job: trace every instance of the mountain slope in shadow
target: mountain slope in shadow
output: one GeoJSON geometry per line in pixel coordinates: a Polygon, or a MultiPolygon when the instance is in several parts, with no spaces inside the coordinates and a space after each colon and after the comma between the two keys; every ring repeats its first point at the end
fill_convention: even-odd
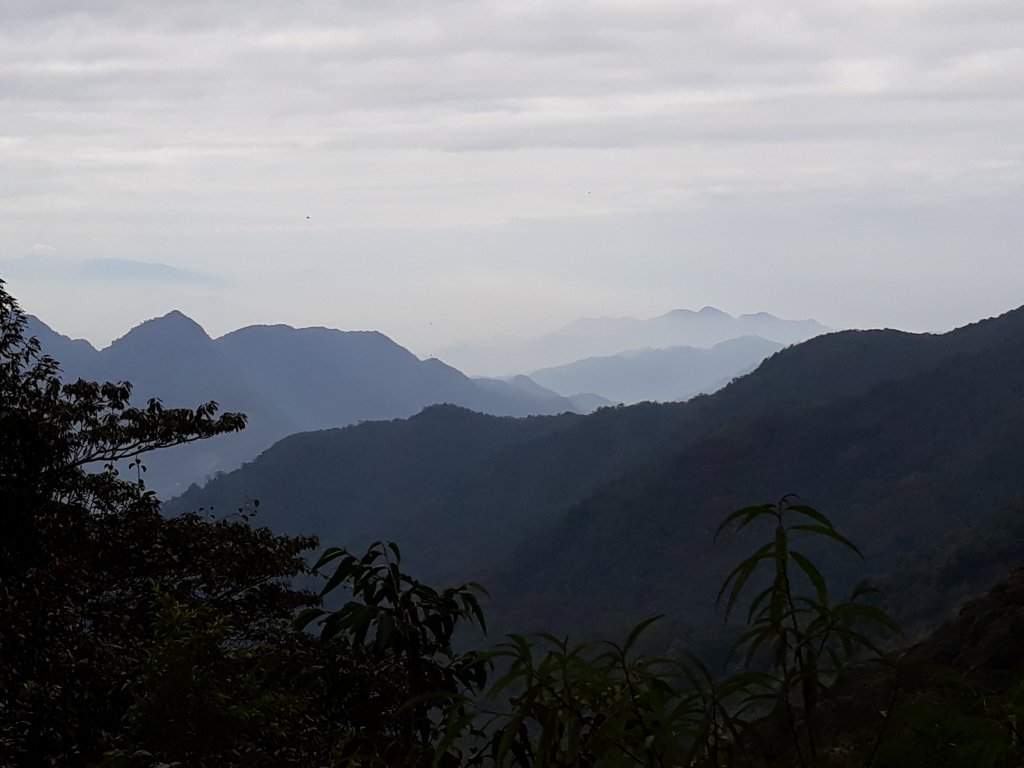
{"type": "MultiPolygon", "coordinates": [[[[358,548],[374,538],[396,538],[414,569],[428,581],[479,578],[492,588],[494,626],[613,636],[649,614],[669,612],[680,618],[660,623],[654,636],[667,644],[699,630],[708,644],[721,642],[712,599],[723,576],[750,539],[711,544],[716,523],[734,508],[796,492],[832,516],[839,528],[863,546],[867,562],[826,557],[840,587],[867,570],[884,576],[905,558],[937,563],[937,551],[972,535],[1024,496],[1024,310],[939,335],[857,330],[831,334],[782,350],[720,392],[679,403],[601,409],[589,416],[567,415],[518,420],[482,416],[451,408],[432,408],[412,419],[290,436],[247,466],[169,504],[170,511],[212,506],[228,511],[260,497],[261,520],[278,529],[317,533],[325,542],[358,548]]],[[[981,560],[963,579],[983,578],[981,560]]],[[[1017,546],[1009,533],[1004,546],[1017,546]]]]}

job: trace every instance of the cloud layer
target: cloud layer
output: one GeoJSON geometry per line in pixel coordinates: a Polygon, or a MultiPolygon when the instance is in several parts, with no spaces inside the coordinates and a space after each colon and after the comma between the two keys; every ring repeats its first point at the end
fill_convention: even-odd
{"type": "MultiPolygon", "coordinates": [[[[513,1],[161,3],[6,2],[0,27],[0,256],[23,256],[42,243],[80,259],[146,259],[189,271],[245,276],[264,307],[275,289],[305,290],[301,274],[318,274],[352,310],[322,323],[414,324],[441,306],[449,332],[495,301],[510,313],[533,284],[527,305],[564,297],[564,310],[530,311],[516,322],[574,312],[622,311],[648,300],[651,315],[691,299],[683,289],[674,301],[663,287],[666,276],[691,286],[696,307],[724,290],[728,310],[759,310],[736,280],[703,264],[731,242],[730,270],[757,274],[764,259],[775,259],[779,280],[792,282],[810,260],[838,278],[850,272],[848,245],[829,255],[828,238],[792,239],[789,258],[761,245],[756,221],[804,215],[848,224],[835,235],[877,252],[894,233],[886,211],[942,220],[957,211],[999,233],[990,258],[1003,261],[1017,232],[1008,212],[1020,204],[1024,182],[1024,8],[1017,1],[905,0],[841,3],[788,0],[768,4],[745,0],[513,1]],[[616,257],[650,279],[630,288],[583,277],[616,257]],[[594,231],[633,233],[613,254],[594,231]],[[451,299],[476,289],[487,299],[464,298],[464,312],[447,309],[451,299]],[[590,250],[594,262],[580,265],[577,249],[590,250]]],[[[942,249],[929,255],[934,272],[956,276],[977,255],[942,249]]],[[[908,230],[895,233],[906,259],[922,260],[929,237],[908,230]]],[[[276,295],[284,315],[310,311],[312,298],[276,295]]],[[[995,281],[989,304],[1006,303],[1007,267],[995,281]]],[[[228,298],[235,312],[255,313],[256,305],[228,298]]],[[[924,305],[902,320],[930,316],[924,305]]],[[[898,310],[883,308],[882,318],[901,319],[898,310]]],[[[823,317],[833,325],[857,318],[823,317]]]]}

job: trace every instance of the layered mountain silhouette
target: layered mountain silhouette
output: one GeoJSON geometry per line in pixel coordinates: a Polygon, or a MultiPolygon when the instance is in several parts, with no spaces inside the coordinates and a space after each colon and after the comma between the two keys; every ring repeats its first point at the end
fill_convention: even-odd
{"type": "Polygon", "coordinates": [[[533,383],[530,387],[477,382],[436,359],[421,360],[380,333],[312,328],[298,329],[283,325],[250,326],[213,340],[198,323],[176,311],[143,323],[102,350],[58,334],[36,318],[31,318],[29,332],[39,338],[44,351],[61,362],[64,377],[132,382],[138,403],[157,395],[167,407],[190,407],[214,399],[223,410],[245,412],[250,425],[241,433],[190,446],[163,451],[145,458],[148,485],[164,497],[184,491],[191,482],[201,482],[218,472],[233,469],[288,434],[375,420],[407,417],[434,403],[452,403],[485,413],[520,416],[578,410],[577,404],[533,383]]]}
{"type": "Polygon", "coordinates": [[[654,349],[632,350],[611,356],[586,358],[573,363],[532,372],[530,378],[542,386],[559,393],[595,392],[615,402],[630,404],[642,401],[683,401],[697,394],[714,392],[736,377],[751,372],[763,359],[782,348],[781,344],[755,336],[745,336],[719,343],[708,349],[683,346],[654,349]]]}
{"type": "Polygon", "coordinates": [[[430,408],[409,420],[371,424],[289,437],[248,465],[170,503],[170,512],[209,506],[228,512],[259,497],[263,522],[282,530],[317,533],[324,542],[358,548],[377,538],[396,538],[412,568],[431,581],[482,579],[492,590],[492,625],[612,637],[648,615],[670,611],[674,617],[652,628],[652,641],[721,647],[722,620],[715,615],[714,596],[728,568],[770,530],[712,543],[718,521],[737,507],[773,501],[793,491],[831,516],[840,530],[861,545],[866,560],[820,552],[840,590],[868,571],[888,579],[896,610],[911,619],[936,618],[959,593],[967,594],[1024,551],[1024,309],[939,336],[876,330],[832,333],[783,350],[717,393],[674,404],[643,404],[580,414],[505,420],[450,407],[430,408]],[[922,583],[944,585],[924,600],[922,583]]]}
{"type": "Polygon", "coordinates": [[[507,394],[523,395],[543,401],[554,398],[561,401],[563,397],[571,403],[575,411],[581,413],[589,413],[599,408],[617,404],[618,402],[595,393],[576,390],[568,394],[562,394],[540,385],[537,381],[525,375],[518,375],[505,379],[498,379],[482,377],[473,378],[475,382],[489,391],[507,394]]]}
{"type": "Polygon", "coordinates": [[[802,341],[831,330],[813,320],[785,320],[766,313],[746,314],[735,317],[708,305],[699,311],[678,309],[654,318],[606,317],[581,319],[550,333],[536,337],[503,337],[477,343],[447,346],[436,354],[470,375],[501,376],[568,364],[585,358],[615,355],[630,350],[680,346],[707,347],[742,336],[756,336],[785,345],[802,341]]]}

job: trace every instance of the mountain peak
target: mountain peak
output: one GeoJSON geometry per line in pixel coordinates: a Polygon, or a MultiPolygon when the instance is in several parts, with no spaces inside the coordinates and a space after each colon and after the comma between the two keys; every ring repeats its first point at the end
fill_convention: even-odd
{"type": "Polygon", "coordinates": [[[729,314],[710,305],[705,305],[699,312],[700,315],[709,317],[714,316],[731,317],[729,314]]]}
{"type": "Polygon", "coordinates": [[[112,347],[119,346],[137,341],[147,343],[158,343],[162,344],[195,341],[210,341],[210,337],[200,325],[179,310],[173,310],[162,316],[147,320],[135,327],[126,334],[113,342],[112,347]]]}
{"type": "Polygon", "coordinates": [[[690,309],[680,308],[671,310],[661,317],[668,318],[677,318],[698,316],[704,318],[713,318],[717,317],[733,319],[731,315],[717,308],[710,305],[706,305],[698,311],[690,309]]]}
{"type": "Polygon", "coordinates": [[[158,325],[163,327],[202,333],[205,337],[207,335],[205,331],[196,321],[189,317],[179,310],[175,309],[162,316],[146,321],[137,327],[141,327],[147,325],[158,325]]]}

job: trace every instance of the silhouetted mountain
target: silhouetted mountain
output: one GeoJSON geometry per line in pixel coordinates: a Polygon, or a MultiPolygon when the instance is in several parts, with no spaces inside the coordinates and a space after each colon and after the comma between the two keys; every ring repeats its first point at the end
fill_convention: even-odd
{"type": "Polygon", "coordinates": [[[659,437],[668,439],[673,425],[652,405],[645,418],[641,407],[624,417],[621,409],[603,409],[588,417],[572,414],[518,419],[483,415],[452,406],[434,406],[407,420],[367,423],[348,428],[293,435],[234,472],[219,477],[203,489],[196,487],[165,505],[171,513],[206,506],[229,513],[255,499],[260,499],[260,522],[281,531],[316,531],[323,540],[359,548],[376,539],[390,537],[406,544],[405,560],[430,578],[458,578],[490,567],[530,533],[556,522],[569,505],[660,446],[659,437]]]}
{"type": "Polygon", "coordinates": [[[613,356],[587,358],[567,365],[543,369],[530,374],[531,378],[554,392],[565,394],[583,391],[597,392],[615,402],[630,404],[643,401],[682,401],[700,393],[710,393],[720,388],[739,375],[749,373],[765,358],[781,348],[781,344],[754,336],[745,336],[719,343],[709,349],[682,346],[657,349],[630,350],[613,356]]]}
{"type": "Polygon", "coordinates": [[[61,361],[66,370],[77,371],[86,371],[98,352],[88,341],[81,339],[73,339],[58,333],[34,316],[28,315],[27,335],[38,339],[43,350],[56,359],[61,361]]]}
{"type": "Polygon", "coordinates": [[[475,378],[474,382],[491,391],[508,394],[512,393],[525,394],[530,397],[545,400],[560,400],[563,396],[571,402],[575,413],[589,413],[599,408],[616,404],[615,402],[599,395],[589,392],[581,393],[577,390],[563,395],[542,386],[532,379],[524,375],[519,375],[506,379],[475,378]]]}
{"type": "MultiPolygon", "coordinates": [[[[508,420],[468,415],[456,409],[430,409],[414,419],[290,437],[247,466],[173,502],[172,511],[211,505],[228,511],[255,497],[265,500],[260,513],[272,527],[318,533],[327,542],[357,547],[376,537],[394,537],[426,578],[480,578],[493,589],[492,624],[613,636],[648,614],[668,612],[683,619],[660,623],[651,638],[668,643],[677,637],[719,642],[712,597],[743,540],[712,545],[712,533],[725,513],[795,491],[830,515],[842,531],[863,546],[869,570],[891,576],[890,584],[905,616],[934,618],[959,591],[949,586],[928,605],[919,605],[922,577],[977,586],[992,574],[990,549],[1019,558],[1024,529],[1024,471],[1024,309],[942,335],[876,331],[841,331],[782,350],[720,392],[683,403],[602,409],[591,415],[508,420]],[[489,434],[499,429],[505,437],[496,443],[489,434]],[[966,545],[984,533],[985,545],[966,545]]],[[[862,571],[864,565],[838,557],[828,563],[840,587],[862,571]]]]}
{"type": "MultiPolygon", "coordinates": [[[[827,511],[837,526],[862,546],[869,570],[887,579],[897,611],[910,619],[931,618],[946,608],[954,589],[993,577],[994,552],[1012,561],[1024,555],[1024,400],[1024,311],[942,337],[842,334],[817,340],[846,359],[867,358],[867,365],[890,375],[861,389],[804,407],[760,411],[704,432],[637,474],[620,478],[574,506],[558,527],[536,535],[522,545],[500,577],[491,579],[496,597],[512,617],[528,618],[556,632],[583,626],[618,632],[635,620],[672,606],[672,612],[708,622],[714,614],[713,594],[737,556],[734,541],[710,547],[713,531],[727,511],[799,491],[807,503],[827,511]],[[914,563],[919,575],[925,560],[930,588],[931,605],[920,606],[923,579],[909,580],[906,573],[914,563]],[[886,369],[876,367],[906,341],[904,364],[886,369]]],[[[803,353],[821,352],[812,343],[772,357],[770,369],[793,362],[792,386],[826,386],[835,376],[811,376],[801,383],[803,353]]],[[[837,584],[845,589],[863,573],[864,564],[841,557],[828,559],[837,584]]],[[[757,373],[742,381],[738,391],[758,384],[757,373]]]]}
{"type": "Polygon", "coordinates": [[[740,336],[758,336],[783,345],[796,343],[826,332],[828,328],[813,320],[794,321],[781,319],[766,313],[747,314],[734,317],[713,307],[705,307],[699,311],[680,309],[646,320],[627,317],[612,318],[606,317],[581,319],[551,333],[534,338],[506,337],[475,343],[452,345],[437,352],[439,356],[465,371],[476,375],[497,376],[568,364],[585,358],[615,355],[628,350],[679,346],[708,347],[740,336]]]}
{"type": "Polygon", "coordinates": [[[156,395],[170,407],[189,407],[215,399],[223,410],[246,412],[250,422],[245,432],[194,445],[171,449],[146,457],[147,484],[163,496],[170,496],[218,472],[234,468],[288,434],[373,420],[412,416],[427,405],[448,402],[487,413],[522,416],[535,413],[558,413],[577,410],[572,400],[542,390],[542,395],[512,386],[502,391],[475,382],[437,359],[423,361],[378,332],[345,332],[323,328],[296,329],[284,325],[248,327],[212,340],[196,322],[177,311],[142,323],[101,351],[56,333],[32,317],[30,332],[40,338],[43,350],[61,362],[66,379],[130,380],[139,404],[156,395]]]}

